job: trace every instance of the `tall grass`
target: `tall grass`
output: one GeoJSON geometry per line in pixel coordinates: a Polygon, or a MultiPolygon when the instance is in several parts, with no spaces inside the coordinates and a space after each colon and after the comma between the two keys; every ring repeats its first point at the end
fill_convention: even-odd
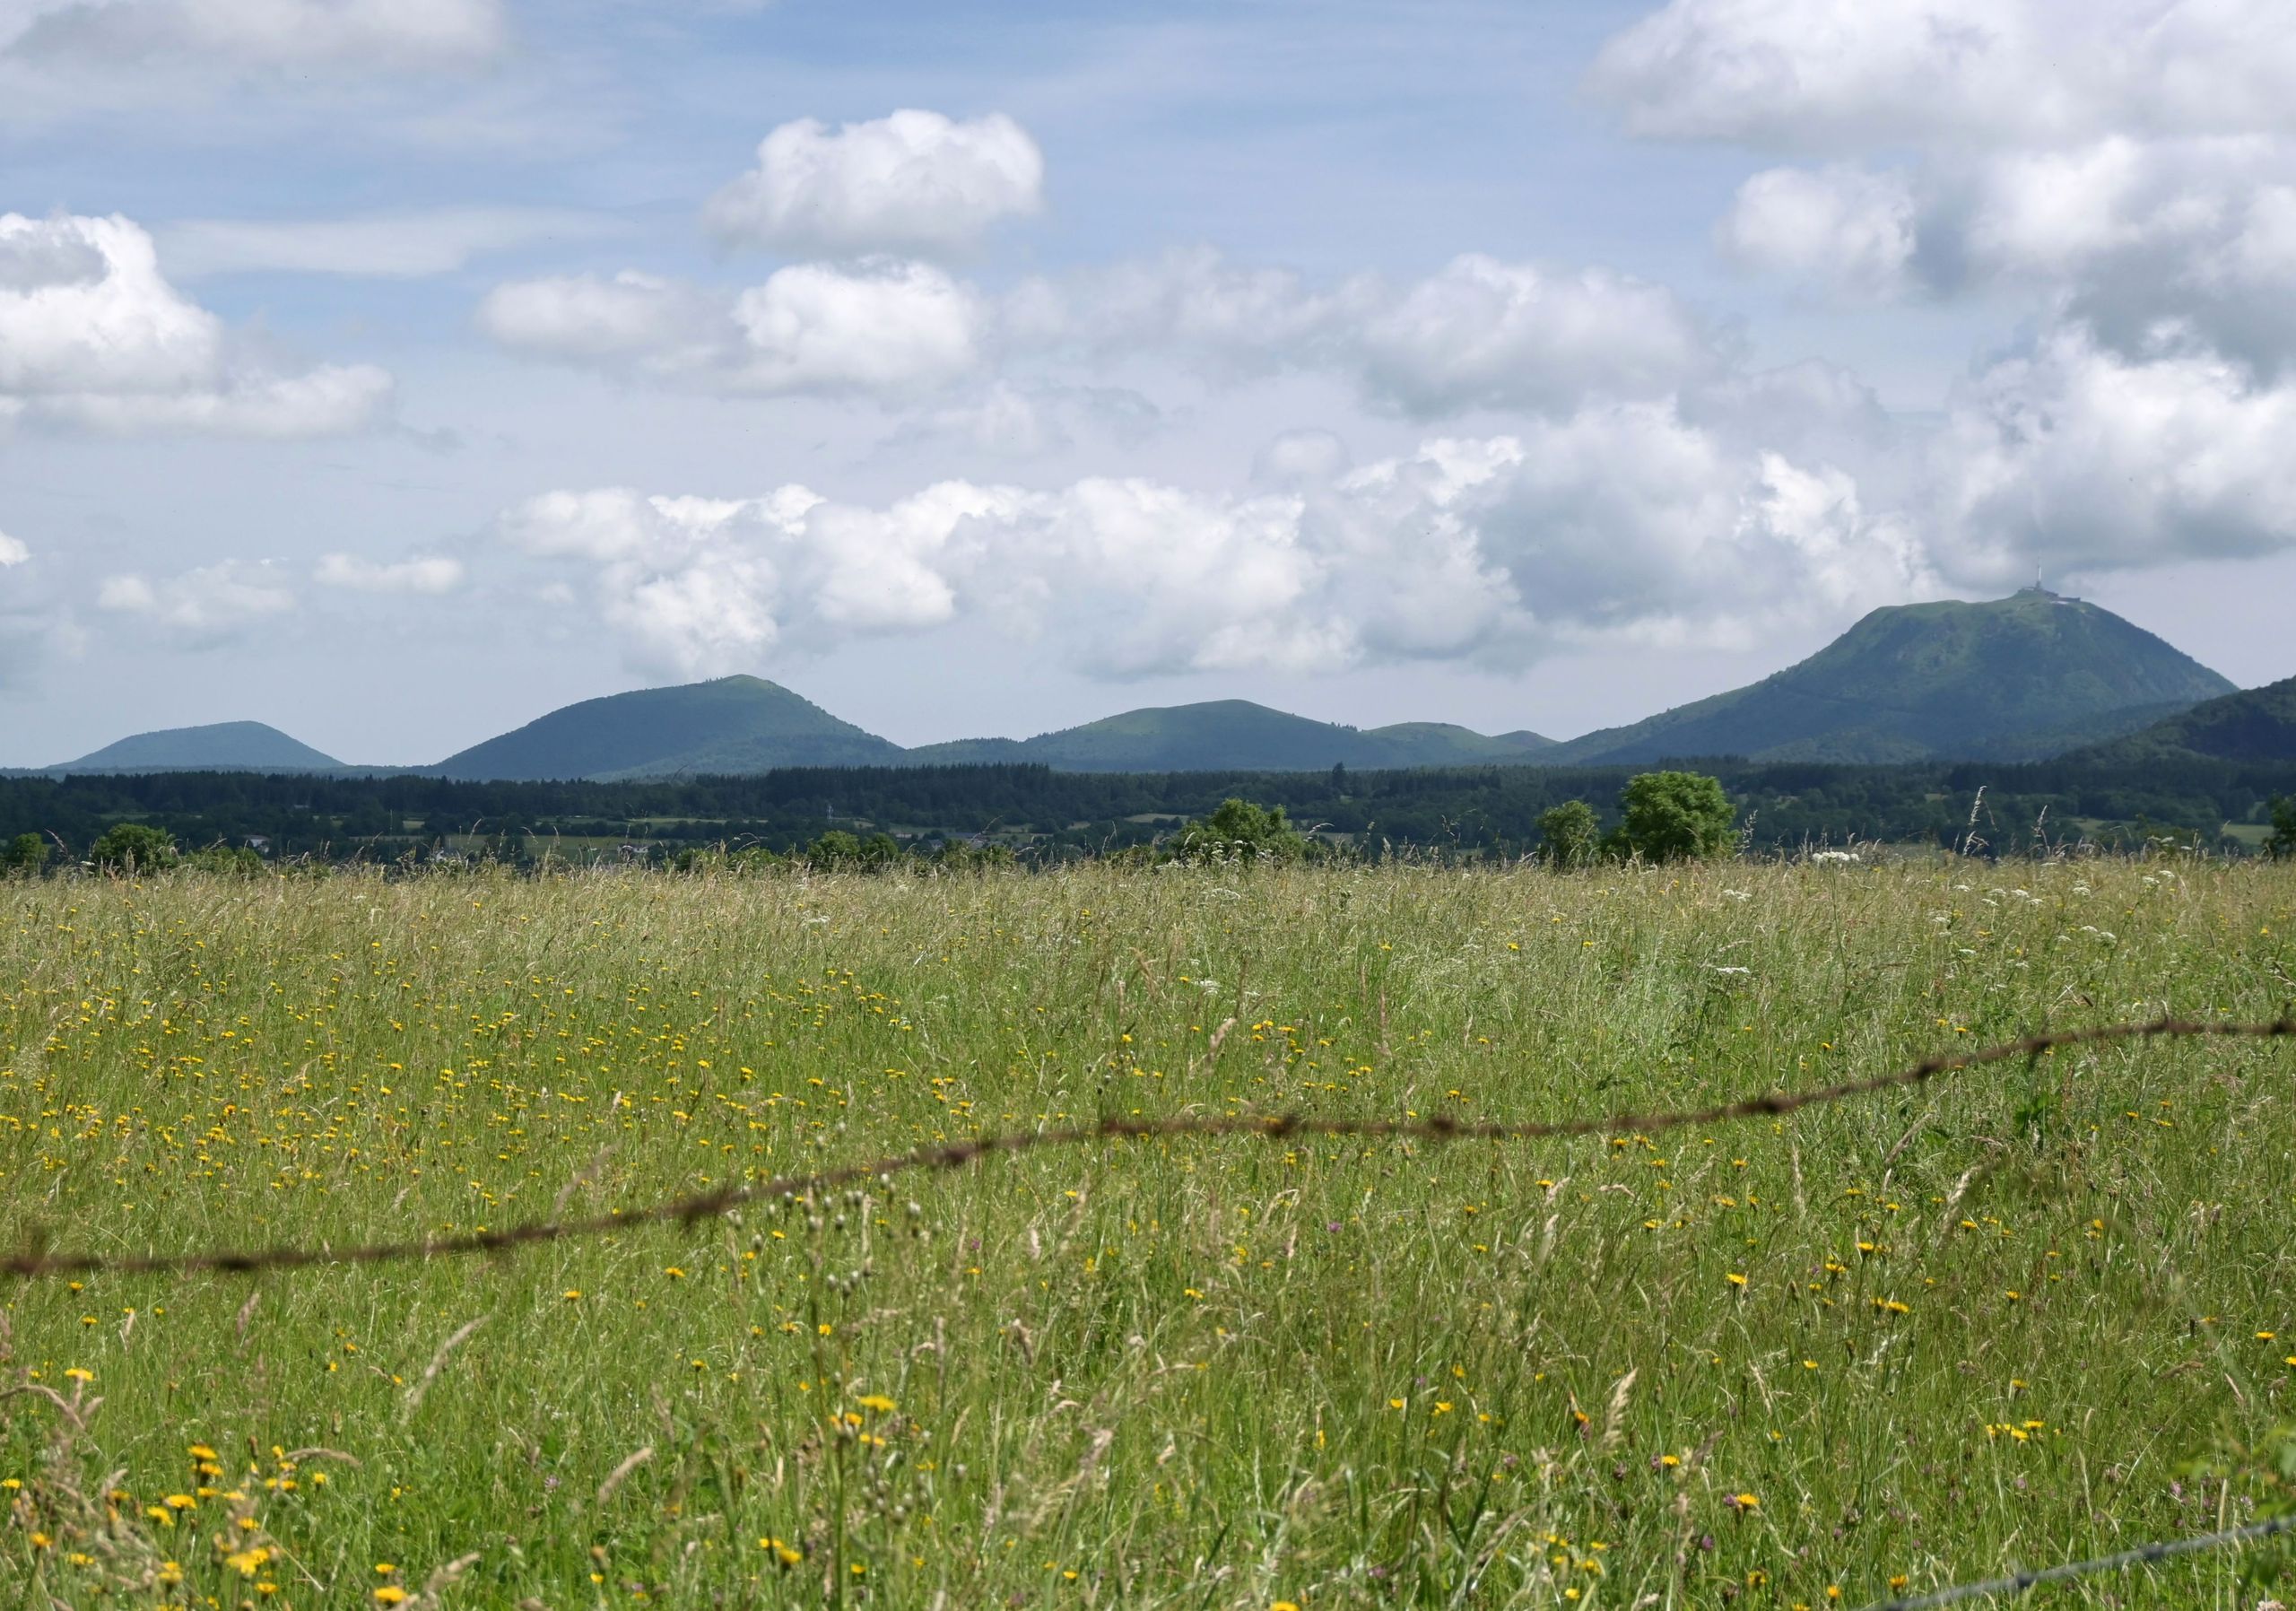
{"type": "MultiPolygon", "coordinates": [[[[2200,1529],[2244,1516],[2245,1491],[2189,1466],[2230,1445],[2267,1443],[2296,1370],[2290,1051],[2283,1045],[2177,1043],[2069,1052],[1776,1121],[1515,1147],[1258,1140],[1105,1143],[488,1262],[16,1284],[5,1297],[1,1581],[18,1603],[1054,1606],[1823,1606],[2200,1529]]],[[[0,885],[0,1185],[13,1235],[102,1251],[408,1237],[644,1202],[728,1180],[1102,1113],[1263,1110],[1534,1118],[1709,1102],[1835,1081],[2031,1028],[2161,1014],[2272,1018],[2296,989],[2296,872],[2257,865],[1715,866],[1689,871],[1073,870],[1046,876],[70,881],[0,885]]],[[[2224,1555],[2058,1591],[2055,1604],[2253,1605],[2224,1555]]]]}

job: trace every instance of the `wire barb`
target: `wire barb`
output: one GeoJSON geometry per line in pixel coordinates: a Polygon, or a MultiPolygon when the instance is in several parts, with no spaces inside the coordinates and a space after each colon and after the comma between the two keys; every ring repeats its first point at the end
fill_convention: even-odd
{"type": "Polygon", "coordinates": [[[328,1265],[375,1264],[517,1250],[540,1244],[604,1236],[643,1225],[673,1223],[690,1226],[746,1204],[916,1171],[959,1169],[990,1155],[1089,1144],[1096,1140],[1254,1135],[1272,1139],[1300,1136],[1452,1142],[1462,1140],[1521,1141],[1600,1135],[1631,1135],[1793,1113],[1802,1109],[1924,1083],[1941,1075],[2074,1046],[2180,1037],[2296,1038],[2296,1014],[2268,1023],[2199,1022],[2170,1018],[2042,1032],[1964,1053],[1940,1054],[1893,1073],[1797,1093],[1772,1093],[1698,1109],[1618,1113],[1598,1118],[1515,1123],[1466,1122],[1443,1115],[1425,1119],[1354,1120],[1300,1114],[1193,1116],[1155,1120],[1108,1117],[1088,1125],[990,1135],[809,1173],[787,1175],[631,1209],[567,1220],[550,1220],[449,1237],[338,1247],[287,1245],[264,1250],[232,1249],[119,1258],[93,1254],[48,1254],[28,1238],[27,1251],[0,1259],[0,1276],[25,1278],[101,1274],[253,1273],[328,1265]]]}

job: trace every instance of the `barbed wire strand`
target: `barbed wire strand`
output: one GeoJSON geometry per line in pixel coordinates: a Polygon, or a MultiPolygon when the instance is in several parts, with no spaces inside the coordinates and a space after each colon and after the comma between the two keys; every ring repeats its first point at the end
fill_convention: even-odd
{"type": "Polygon", "coordinates": [[[2152,1563],[2186,1554],[2258,1539],[2296,1528],[2296,1515],[2276,1517],[2219,1532],[2150,1544],[2104,1556],[2016,1573],[2008,1577],[1954,1586],[1909,1598],[1895,1598],[1862,1607],[1862,1611],[1925,1611],[1979,1598],[2021,1595],[2036,1587],[2099,1572],[2152,1563]]]}
{"type": "Polygon", "coordinates": [[[697,1223],[752,1202],[837,1188],[909,1171],[958,1169],[989,1156],[1110,1140],[1255,1135],[1272,1139],[1314,1136],[1421,1140],[1437,1144],[1464,1140],[1522,1141],[1597,1135],[1641,1135],[1750,1118],[1787,1115],[1809,1107],[1924,1083],[1942,1075],[2005,1060],[2039,1058],[2063,1047],[2183,1037],[2296,1037],[2296,1013],[2270,1023],[2198,1022],[2171,1018],[2046,1032],[1964,1053],[1939,1054],[1897,1072],[1797,1093],[1780,1093],[1697,1109],[1617,1113],[1599,1118],[1518,1123],[1474,1122],[1448,1119],[1367,1120],[1322,1118],[1301,1114],[1187,1116],[1154,1119],[1108,1117],[1091,1124],[984,1136],[817,1171],[801,1172],[586,1217],[543,1221],[448,1237],[334,1247],[326,1243],[119,1257],[94,1253],[51,1254],[36,1247],[0,1259],[0,1276],[25,1278],[103,1274],[252,1273],[327,1265],[369,1264],[508,1252],[545,1243],[599,1237],[656,1223],[697,1223]]]}

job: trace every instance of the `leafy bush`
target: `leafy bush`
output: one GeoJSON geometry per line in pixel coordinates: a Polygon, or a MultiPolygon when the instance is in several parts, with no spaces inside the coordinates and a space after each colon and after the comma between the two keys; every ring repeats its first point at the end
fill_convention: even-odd
{"type": "Polygon", "coordinates": [[[161,871],[178,866],[179,858],[174,837],[162,829],[142,823],[119,823],[108,829],[91,847],[91,858],[99,867],[133,872],[161,871]]]}
{"type": "Polygon", "coordinates": [[[1312,840],[1291,825],[1283,805],[1268,807],[1231,797],[1211,813],[1187,824],[1180,832],[1172,849],[1183,859],[1225,859],[1265,860],[1287,864],[1306,858],[1311,852],[1312,840]]]}

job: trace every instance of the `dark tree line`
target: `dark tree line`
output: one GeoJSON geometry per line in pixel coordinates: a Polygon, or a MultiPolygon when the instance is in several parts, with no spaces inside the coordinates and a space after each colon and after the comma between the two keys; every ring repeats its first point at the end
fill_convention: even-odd
{"type": "MultiPolygon", "coordinates": [[[[1573,799],[1597,802],[1597,834],[1618,825],[1616,802],[1637,768],[1473,767],[1361,772],[1066,773],[1034,764],[911,768],[807,768],[742,777],[609,783],[461,782],[424,776],[293,776],[179,772],[136,776],[0,777],[0,848],[36,836],[56,859],[86,860],[97,840],[122,823],[162,828],[187,851],[261,841],[269,857],[395,859],[446,842],[512,858],[559,840],[642,846],[650,857],[715,846],[790,853],[833,832],[914,843],[999,840],[1046,855],[1100,854],[1165,838],[1231,798],[1284,807],[1292,825],[1361,845],[1500,857],[1526,854],[1542,843],[1541,816],[1573,799]]],[[[1749,763],[1719,758],[1689,762],[1726,789],[1746,844],[1758,850],[1857,839],[1954,845],[2003,853],[2085,837],[2126,844],[2166,832],[2213,843],[2225,823],[2271,824],[2273,799],[2296,795],[2296,766],[2202,762],[2102,769],[2063,763],[1865,766],[1749,763]]]]}

